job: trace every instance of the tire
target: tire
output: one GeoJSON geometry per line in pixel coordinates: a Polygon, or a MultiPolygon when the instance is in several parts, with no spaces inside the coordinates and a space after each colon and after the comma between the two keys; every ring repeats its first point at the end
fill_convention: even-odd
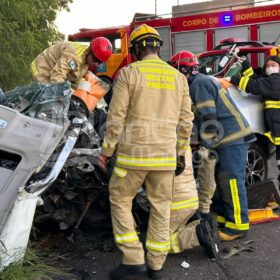
{"type": "MultiPolygon", "coordinates": [[[[106,229],[111,228],[111,220],[110,209],[104,209],[98,205],[98,201],[90,207],[84,217],[83,221],[83,225],[94,230],[97,229],[106,229]]],[[[85,207],[80,206],[79,205],[77,209],[80,216],[83,211],[85,207]]]]}
{"type": "Polygon", "coordinates": [[[256,143],[252,143],[249,147],[247,156],[246,171],[246,186],[248,186],[253,185],[257,183],[262,182],[267,179],[268,171],[268,162],[266,154],[262,148],[257,144],[256,143]]]}

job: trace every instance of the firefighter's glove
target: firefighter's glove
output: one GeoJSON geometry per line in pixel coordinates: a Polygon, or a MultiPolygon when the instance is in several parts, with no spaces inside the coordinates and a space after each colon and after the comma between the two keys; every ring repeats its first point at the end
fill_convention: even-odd
{"type": "Polygon", "coordinates": [[[101,170],[105,173],[107,173],[107,165],[110,158],[104,155],[100,154],[98,160],[98,164],[101,170]]]}
{"type": "Polygon", "coordinates": [[[236,86],[239,86],[240,78],[239,76],[232,76],[230,80],[230,83],[236,86]]]}
{"type": "Polygon", "coordinates": [[[177,156],[177,161],[176,165],[175,176],[178,176],[179,175],[184,171],[186,163],[185,165],[185,156],[177,156]]]}
{"type": "Polygon", "coordinates": [[[252,67],[249,61],[248,60],[244,60],[242,63],[242,76],[245,77],[250,77],[254,75],[254,72],[252,67]]]}
{"type": "Polygon", "coordinates": [[[250,62],[246,59],[241,63],[242,65],[242,73],[246,72],[246,70],[247,70],[252,67],[251,66],[250,62]]]}

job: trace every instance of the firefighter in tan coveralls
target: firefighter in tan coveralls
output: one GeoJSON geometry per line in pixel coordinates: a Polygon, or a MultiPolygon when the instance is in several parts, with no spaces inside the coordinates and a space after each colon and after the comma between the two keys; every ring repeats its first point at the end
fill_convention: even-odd
{"type": "Polygon", "coordinates": [[[200,147],[198,151],[196,151],[199,158],[199,165],[197,169],[198,189],[197,188],[193,173],[192,154],[190,147],[186,153],[186,166],[184,172],[179,176],[175,177],[174,185],[173,200],[171,208],[171,216],[170,231],[171,235],[170,240],[170,247],[171,253],[178,253],[192,248],[201,245],[205,248],[207,254],[210,258],[214,258],[218,255],[217,236],[215,227],[214,217],[209,213],[213,195],[216,187],[215,178],[214,174],[216,161],[206,148],[200,147]],[[186,223],[191,220],[195,220],[192,222],[186,223]]]}
{"type": "Polygon", "coordinates": [[[175,169],[182,169],[184,165],[184,157],[191,133],[193,115],[191,111],[191,102],[185,77],[159,58],[158,54],[162,41],[157,31],[153,28],[144,24],[136,28],[130,36],[130,51],[139,61],[121,69],[113,88],[113,94],[108,113],[106,130],[99,163],[104,167],[108,159],[116,152],[116,164],[109,184],[112,221],[115,241],[122,253],[122,264],[110,272],[111,279],[125,279],[130,275],[131,279],[144,279],[146,272],[145,258],[143,246],[138,237],[135,227],[135,223],[131,212],[132,202],[139,188],[144,184],[151,206],[149,223],[146,242],[148,274],[153,279],[157,279],[170,248],[169,232],[170,214],[175,169]]]}
{"type": "Polygon", "coordinates": [[[31,71],[33,79],[36,81],[44,83],[57,83],[67,81],[75,82],[84,77],[90,66],[91,70],[96,69],[98,64],[106,61],[110,56],[112,52],[112,46],[109,40],[103,37],[99,37],[92,40],[89,47],[79,43],[73,42],[62,42],[52,45],[41,53],[36,58],[31,64],[31,71]]]}
{"type": "Polygon", "coordinates": [[[201,217],[200,221],[198,219],[188,223],[199,208],[201,202],[197,192],[196,183],[193,175],[192,154],[190,147],[186,150],[185,163],[185,169],[179,176],[174,177],[174,184],[173,197],[171,207],[170,232],[170,253],[178,253],[195,247],[200,245],[203,246],[207,254],[211,258],[216,258],[219,250],[218,247],[218,241],[216,229],[211,227],[208,217],[201,217]]]}
{"type": "Polygon", "coordinates": [[[198,153],[200,157],[200,161],[199,165],[197,169],[198,193],[199,199],[199,205],[198,212],[202,218],[207,219],[212,219],[209,215],[210,211],[210,207],[215,190],[216,189],[215,174],[216,159],[209,151],[209,150],[204,147],[200,147],[198,153]]]}

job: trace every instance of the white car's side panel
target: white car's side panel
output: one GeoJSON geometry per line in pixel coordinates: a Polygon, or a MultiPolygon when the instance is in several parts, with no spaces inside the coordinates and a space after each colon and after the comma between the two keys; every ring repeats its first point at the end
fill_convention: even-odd
{"type": "Polygon", "coordinates": [[[254,133],[258,133],[263,134],[265,131],[265,127],[263,109],[263,105],[260,96],[252,95],[253,94],[248,94],[239,90],[235,87],[231,87],[228,89],[231,97],[237,106],[249,123],[254,133]]]}

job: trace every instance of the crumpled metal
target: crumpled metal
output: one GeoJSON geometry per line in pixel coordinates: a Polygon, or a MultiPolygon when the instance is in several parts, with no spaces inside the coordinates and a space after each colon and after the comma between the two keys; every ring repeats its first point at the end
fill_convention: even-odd
{"type": "Polygon", "coordinates": [[[7,104],[10,107],[22,113],[27,116],[58,124],[63,125],[69,120],[67,116],[70,104],[71,95],[72,95],[70,82],[64,82],[62,83],[51,84],[33,83],[27,86],[17,87],[14,89],[5,93],[7,104]]]}
{"type": "Polygon", "coordinates": [[[0,90],[0,105],[7,105],[7,101],[6,97],[1,89],[0,90]]]}

